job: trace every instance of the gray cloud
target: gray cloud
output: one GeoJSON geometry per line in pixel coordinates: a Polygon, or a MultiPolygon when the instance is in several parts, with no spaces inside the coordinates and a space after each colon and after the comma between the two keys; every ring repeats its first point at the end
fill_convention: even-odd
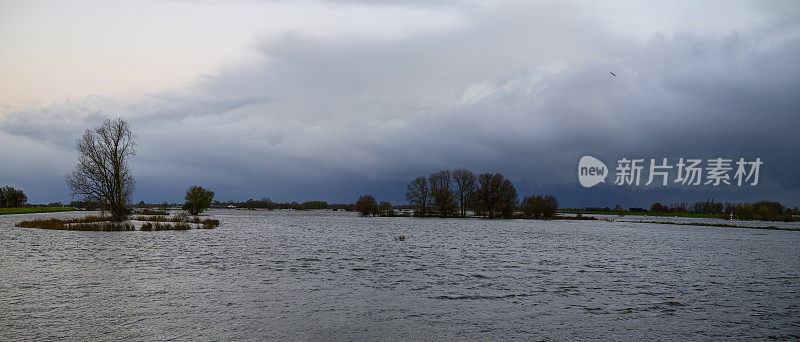
{"type": "Polygon", "coordinates": [[[513,178],[522,194],[543,190],[560,194],[565,205],[612,205],[617,202],[642,205],[651,200],[699,200],[712,195],[724,200],[777,199],[796,204],[800,195],[798,142],[800,78],[798,24],[785,20],[721,35],[695,31],[682,31],[642,40],[612,32],[601,24],[573,14],[575,8],[563,4],[541,3],[475,12],[470,23],[457,29],[387,41],[342,38],[325,40],[293,34],[260,42],[261,62],[200,79],[190,90],[178,90],[125,102],[93,96],[81,101],[37,110],[15,111],[0,119],[0,139],[6,140],[0,158],[13,162],[0,165],[0,181],[28,189],[33,202],[66,198],[61,178],[73,165],[72,145],[83,129],[96,125],[105,116],[124,115],[134,124],[140,150],[133,165],[138,177],[137,201],[178,200],[186,186],[197,183],[212,185],[222,199],[270,196],[277,200],[308,200],[351,201],[358,193],[373,192],[380,198],[402,203],[404,184],[412,177],[447,168],[470,168],[476,171],[499,171],[513,178]],[[624,156],[650,158],[670,157],[761,157],[765,162],[761,187],[751,188],[620,188],[606,185],[592,190],[578,189],[575,168],[578,158],[591,153],[610,163],[624,156]]]}

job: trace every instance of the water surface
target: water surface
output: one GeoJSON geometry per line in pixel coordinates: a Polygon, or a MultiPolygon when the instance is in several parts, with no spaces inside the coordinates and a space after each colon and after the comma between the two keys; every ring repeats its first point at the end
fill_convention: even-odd
{"type": "Polygon", "coordinates": [[[800,232],[684,226],[625,222],[390,218],[361,218],[352,213],[321,211],[252,211],[216,210],[208,214],[221,220],[221,227],[213,230],[142,232],[77,232],[14,228],[15,221],[37,217],[76,217],[83,213],[0,215],[0,339],[275,340],[573,340],[577,339],[626,340],[653,338],[664,340],[709,339],[798,339],[800,335],[800,232]],[[394,241],[397,235],[406,235],[406,242],[394,241]]]}

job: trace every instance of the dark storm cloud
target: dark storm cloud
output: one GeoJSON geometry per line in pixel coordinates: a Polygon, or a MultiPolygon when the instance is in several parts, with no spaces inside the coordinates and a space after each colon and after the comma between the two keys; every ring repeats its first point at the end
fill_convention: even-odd
{"type": "Polygon", "coordinates": [[[64,157],[82,130],[96,125],[104,116],[123,115],[133,123],[140,149],[133,166],[138,176],[137,200],[179,200],[182,189],[195,183],[211,185],[222,199],[271,197],[276,200],[309,200],[350,201],[360,193],[373,192],[380,198],[403,203],[404,184],[411,178],[441,169],[466,168],[504,173],[516,182],[522,195],[546,190],[560,195],[565,205],[612,205],[617,202],[644,205],[648,201],[697,200],[712,196],[727,200],[779,199],[794,205],[800,197],[798,142],[800,78],[798,24],[776,19],[772,25],[715,34],[689,30],[640,39],[612,32],[601,24],[571,14],[572,7],[543,3],[493,10],[472,18],[468,25],[440,32],[389,40],[310,37],[295,33],[260,41],[261,62],[202,79],[189,91],[167,93],[125,103],[93,96],[81,102],[7,114],[0,122],[0,138],[16,141],[1,157],[20,162],[1,165],[2,181],[32,189],[33,198],[62,199],[65,191],[49,182],[40,186],[33,179],[58,179],[71,168],[75,156],[64,157]],[[595,155],[610,165],[622,157],[763,158],[762,183],[758,188],[622,188],[607,184],[587,191],[578,187],[575,171],[578,159],[585,154],[595,155]]]}

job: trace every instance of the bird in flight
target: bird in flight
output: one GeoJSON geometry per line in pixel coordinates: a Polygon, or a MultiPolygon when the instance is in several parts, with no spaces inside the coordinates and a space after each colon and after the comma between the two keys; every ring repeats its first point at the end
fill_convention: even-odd
{"type": "Polygon", "coordinates": [[[616,75],[612,72],[609,73],[613,76],[616,77],[616,75]]]}

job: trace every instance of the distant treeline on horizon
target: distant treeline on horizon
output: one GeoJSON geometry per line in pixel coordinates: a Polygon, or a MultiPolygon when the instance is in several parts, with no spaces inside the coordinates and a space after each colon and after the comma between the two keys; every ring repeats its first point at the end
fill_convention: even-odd
{"type": "Polygon", "coordinates": [[[742,203],[718,202],[713,199],[695,202],[691,204],[687,202],[682,202],[666,205],[657,202],[651,205],[649,209],[638,207],[631,207],[626,210],[621,205],[617,204],[613,209],[609,207],[600,208],[598,207],[585,207],[578,209],[570,209],[567,211],[610,212],[621,214],[628,213],[663,213],[686,214],[697,214],[716,215],[722,218],[731,218],[745,220],[786,221],[796,221],[795,215],[800,215],[800,210],[797,206],[790,208],[776,201],[763,200],[751,203],[742,203]]]}
{"type": "MultiPolygon", "coordinates": [[[[790,208],[777,201],[764,200],[755,202],[734,203],[730,202],[720,202],[711,199],[692,203],[680,202],[667,205],[656,202],[648,208],[634,207],[624,208],[618,204],[614,207],[583,207],[563,210],[568,211],[602,212],[615,213],[661,213],[717,215],[721,218],[729,218],[732,212],[735,219],[750,220],[780,221],[797,220],[793,217],[800,214],[800,208],[796,206],[790,208]]],[[[325,201],[285,202],[274,202],[267,198],[262,198],[258,200],[250,199],[246,201],[212,201],[212,208],[232,208],[279,210],[283,209],[306,210],[333,210],[356,211],[355,203],[329,203],[325,201]]],[[[27,203],[27,198],[22,191],[8,187],[0,187],[0,207],[71,207],[89,210],[99,209],[98,203],[88,201],[54,202],[46,204],[33,204],[27,203]],[[9,194],[16,194],[12,198],[9,194]]],[[[169,208],[180,207],[182,203],[146,203],[142,201],[132,207],[143,208],[169,208]]],[[[416,209],[416,205],[404,204],[402,205],[390,205],[393,210],[409,210],[416,209]]]]}

